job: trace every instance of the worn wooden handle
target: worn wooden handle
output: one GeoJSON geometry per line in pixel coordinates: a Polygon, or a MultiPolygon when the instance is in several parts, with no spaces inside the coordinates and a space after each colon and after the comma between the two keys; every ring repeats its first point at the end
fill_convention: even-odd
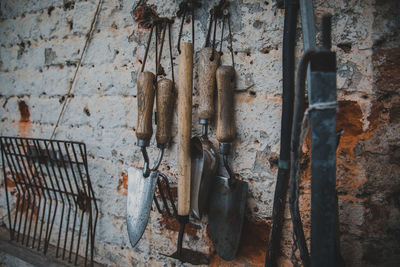
{"type": "Polygon", "coordinates": [[[210,47],[207,47],[202,49],[199,53],[199,66],[198,70],[199,86],[199,91],[200,101],[198,110],[200,119],[210,119],[214,116],[215,112],[214,104],[215,84],[215,74],[218,66],[219,60],[219,53],[214,49],[210,47]],[[213,55],[213,61],[210,60],[213,55]]]}
{"type": "Polygon", "coordinates": [[[234,108],[233,106],[234,102],[235,76],[235,69],[231,66],[220,66],[217,70],[216,76],[217,84],[218,99],[217,104],[217,110],[218,114],[217,119],[217,129],[216,133],[217,139],[220,143],[229,143],[233,141],[235,137],[234,112],[234,108]]]}
{"type": "Polygon", "coordinates": [[[157,86],[156,104],[157,112],[157,125],[156,136],[157,144],[163,145],[169,142],[171,135],[172,118],[173,104],[174,93],[173,88],[173,82],[170,80],[165,78],[158,81],[157,86]]]}
{"type": "Polygon", "coordinates": [[[155,75],[150,72],[140,72],[137,79],[137,97],[138,109],[137,113],[138,115],[137,119],[136,132],[137,139],[148,142],[151,138],[153,132],[152,125],[152,117],[155,91],[154,86],[155,75]]]}
{"type": "Polygon", "coordinates": [[[183,216],[189,215],[190,205],[190,184],[191,176],[190,178],[191,171],[190,148],[191,131],[192,111],[193,60],[193,43],[181,43],[180,47],[181,53],[178,57],[178,162],[179,166],[178,175],[178,215],[183,216]]]}

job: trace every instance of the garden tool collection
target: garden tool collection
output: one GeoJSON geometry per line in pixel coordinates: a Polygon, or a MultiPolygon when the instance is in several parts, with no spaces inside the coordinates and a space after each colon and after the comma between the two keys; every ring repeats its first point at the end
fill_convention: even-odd
{"type": "Polygon", "coordinates": [[[158,211],[161,213],[161,207],[155,195],[156,186],[161,197],[164,207],[169,215],[176,214],[176,209],[169,185],[168,177],[157,170],[162,160],[166,144],[169,142],[171,135],[171,127],[174,91],[175,81],[174,83],[173,64],[171,37],[171,25],[172,21],[164,18],[153,19],[153,24],[148,39],[142,67],[137,79],[138,118],[136,132],[137,139],[137,144],[141,149],[144,160],[144,165],[143,169],[132,167],[128,169],[128,189],[127,212],[127,224],[128,232],[131,244],[135,246],[140,239],[146,227],[150,213],[153,198],[158,211]],[[153,168],[149,168],[149,159],[146,148],[149,146],[151,137],[153,132],[152,125],[153,106],[156,93],[156,102],[157,114],[156,118],[157,126],[156,139],[159,150],[159,154],[156,162],[153,168]],[[172,75],[172,80],[164,78],[157,82],[157,76],[164,74],[163,69],[160,64],[165,36],[168,27],[172,75]],[[150,72],[144,70],[152,35],[155,28],[155,40],[156,75],[150,72]],[[158,43],[159,27],[162,28],[160,32],[162,36],[160,51],[158,51],[158,43]],[[170,211],[169,205],[172,206],[173,212],[170,211]],[[168,191],[166,197],[164,191],[168,191]]]}
{"type": "MultiPolygon", "coordinates": [[[[224,259],[231,260],[236,254],[241,235],[248,184],[235,178],[227,162],[227,158],[230,152],[230,143],[234,140],[235,134],[233,120],[233,91],[235,87],[235,75],[230,20],[227,1],[223,0],[211,10],[211,19],[205,47],[199,53],[199,87],[200,97],[199,116],[202,127],[202,136],[191,139],[193,70],[194,34],[193,20],[194,16],[194,9],[200,5],[197,1],[182,1],[178,15],[182,20],[180,27],[178,41],[178,139],[178,199],[177,218],[180,224],[177,245],[177,250],[171,257],[193,264],[209,264],[209,258],[202,253],[190,250],[182,246],[185,228],[189,220],[190,210],[196,218],[200,218],[209,209],[210,234],[216,250],[224,259]],[[209,123],[215,113],[213,101],[216,81],[218,86],[218,117],[217,138],[220,143],[220,149],[229,177],[216,176],[217,154],[207,136],[209,123]],[[226,21],[229,27],[230,50],[232,57],[232,66],[222,66],[218,68],[226,21]],[[181,42],[183,26],[187,14],[191,14],[192,28],[192,43],[181,42]],[[221,45],[219,54],[215,49],[216,24],[218,19],[222,20],[221,45]],[[212,45],[210,48],[210,37],[213,28],[213,35],[212,45]]],[[[157,95],[157,140],[160,153],[154,168],[149,168],[149,162],[146,150],[152,134],[151,118],[154,95],[154,81],[157,77],[149,72],[143,72],[149,45],[151,41],[152,26],[141,71],[138,77],[138,120],[136,134],[145,162],[143,169],[130,168],[128,186],[128,229],[132,245],[135,245],[140,238],[147,224],[152,200],[159,177],[169,180],[157,171],[165,143],[169,140],[168,118],[160,120],[161,116],[167,116],[170,83],[163,79],[158,82],[157,95]]],[[[161,50],[160,55],[156,57],[156,67],[161,56],[161,50]]],[[[161,70],[157,67],[157,74],[161,70]]]]}

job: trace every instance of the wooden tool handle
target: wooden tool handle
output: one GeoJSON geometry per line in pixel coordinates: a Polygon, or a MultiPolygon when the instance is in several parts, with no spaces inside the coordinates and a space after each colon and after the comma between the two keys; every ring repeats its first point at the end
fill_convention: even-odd
{"type": "Polygon", "coordinates": [[[210,47],[207,47],[202,49],[199,53],[199,66],[198,70],[199,82],[199,93],[200,97],[199,110],[199,119],[210,119],[214,116],[215,112],[214,104],[215,82],[215,74],[218,66],[219,60],[219,53],[215,51],[216,50],[210,47]],[[213,55],[213,60],[210,60],[213,55]],[[214,51],[214,56],[213,53],[213,49],[214,51]]]}
{"type": "Polygon", "coordinates": [[[217,129],[216,133],[217,139],[220,143],[229,143],[233,141],[235,136],[234,113],[234,108],[233,106],[234,102],[235,76],[235,69],[231,66],[220,66],[217,70],[216,76],[218,97],[217,106],[218,115],[217,118],[217,129]]]}
{"type": "Polygon", "coordinates": [[[157,125],[156,136],[157,144],[163,145],[169,142],[171,135],[172,117],[174,92],[173,91],[173,82],[170,80],[165,78],[158,81],[157,88],[156,102],[157,114],[157,125]]]}
{"type": "Polygon", "coordinates": [[[178,57],[178,162],[179,166],[178,175],[178,215],[183,216],[189,215],[190,205],[190,180],[191,171],[190,148],[191,131],[192,111],[193,60],[193,43],[181,43],[180,47],[181,49],[181,53],[178,57]]]}
{"type": "Polygon", "coordinates": [[[155,91],[154,86],[155,75],[150,72],[140,72],[137,79],[137,91],[138,115],[137,120],[136,131],[136,135],[138,140],[148,141],[151,137],[153,132],[152,125],[152,117],[155,91]]]}

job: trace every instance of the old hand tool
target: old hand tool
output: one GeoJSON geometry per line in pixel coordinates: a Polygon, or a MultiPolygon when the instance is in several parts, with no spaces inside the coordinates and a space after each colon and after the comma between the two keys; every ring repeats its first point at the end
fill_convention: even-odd
{"type": "Polygon", "coordinates": [[[217,106],[217,139],[220,144],[220,154],[222,154],[224,165],[229,177],[220,176],[216,176],[211,192],[209,204],[208,218],[210,229],[210,235],[217,253],[225,260],[232,260],[235,256],[239,245],[243,223],[248,187],[248,183],[237,179],[228,164],[228,155],[230,154],[231,144],[235,137],[234,112],[234,100],[235,78],[234,60],[232,44],[232,36],[230,24],[230,18],[228,10],[224,8],[221,38],[221,49],[222,47],[223,31],[226,19],[228,21],[229,31],[229,44],[228,48],[231,52],[232,66],[220,66],[217,70],[216,76],[218,97],[217,106]]]}
{"type": "Polygon", "coordinates": [[[177,251],[170,256],[178,259],[183,262],[187,262],[193,264],[208,264],[209,261],[207,257],[201,253],[182,248],[182,244],[185,227],[189,221],[190,201],[190,177],[191,173],[190,148],[191,128],[192,106],[192,89],[193,67],[193,43],[180,43],[180,49],[181,53],[178,57],[178,115],[179,119],[178,124],[178,200],[178,214],[177,218],[180,224],[180,228],[178,236],[177,251]]]}
{"type": "Polygon", "coordinates": [[[208,33],[206,41],[205,48],[201,49],[199,53],[199,65],[198,69],[200,102],[199,103],[199,122],[202,126],[202,135],[192,138],[191,143],[191,211],[195,218],[200,219],[205,212],[208,205],[210,186],[210,181],[215,177],[218,164],[216,151],[213,145],[208,138],[208,125],[215,113],[214,103],[215,87],[215,76],[217,68],[219,64],[219,58],[220,54],[215,51],[215,38],[217,21],[215,7],[210,12],[210,21],[208,33]],[[214,30],[212,46],[210,48],[210,33],[214,25],[214,30]]]}
{"type": "Polygon", "coordinates": [[[224,260],[231,260],[235,257],[239,244],[240,240],[247,194],[248,188],[248,183],[237,179],[228,164],[227,158],[230,153],[231,143],[234,139],[235,135],[235,130],[233,122],[234,118],[233,113],[233,92],[235,80],[235,69],[231,66],[220,66],[217,71],[218,105],[217,138],[220,143],[220,153],[222,154],[224,165],[230,177],[217,176],[210,197],[210,205],[208,215],[210,230],[210,234],[216,251],[224,260]]]}
{"type": "MultiPolygon", "coordinates": [[[[165,146],[169,142],[171,135],[170,126],[171,128],[174,81],[172,71],[172,81],[164,78],[157,83],[157,90],[156,103],[158,115],[157,118],[157,130],[156,134],[157,146],[159,149],[159,155],[153,168],[149,168],[149,158],[146,149],[149,145],[152,134],[152,119],[156,80],[157,76],[150,72],[144,72],[144,68],[151,40],[151,36],[155,27],[156,29],[156,73],[158,74],[161,67],[158,61],[161,57],[162,45],[158,57],[157,44],[157,26],[161,26],[163,30],[162,44],[163,44],[167,25],[170,39],[170,20],[160,19],[156,25],[152,27],[148,41],[142,68],[137,80],[138,104],[138,117],[136,135],[138,140],[137,143],[140,148],[144,159],[144,169],[132,167],[128,169],[128,188],[127,211],[127,224],[128,232],[131,244],[135,246],[140,239],[147,225],[153,199],[158,210],[161,214],[161,209],[157,199],[154,194],[157,186],[166,211],[171,215],[167,201],[168,198],[175,215],[176,209],[172,197],[167,176],[157,170],[163,158],[165,146]],[[162,184],[166,185],[167,197],[165,196],[162,184]]],[[[173,69],[172,55],[170,53],[171,61],[171,68],[173,69]]]]}

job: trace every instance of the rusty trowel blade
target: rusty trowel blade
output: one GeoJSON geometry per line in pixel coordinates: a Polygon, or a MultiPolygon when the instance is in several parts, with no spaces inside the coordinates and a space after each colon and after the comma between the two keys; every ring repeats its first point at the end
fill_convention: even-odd
{"type": "Polygon", "coordinates": [[[127,209],[127,227],[130,241],[132,246],[136,245],[142,236],[144,232],[148,222],[157,180],[158,178],[158,172],[156,171],[152,172],[149,177],[144,177],[142,173],[142,169],[132,167],[128,169],[128,186],[127,209]]]}
{"type": "Polygon", "coordinates": [[[217,176],[210,197],[208,216],[210,229],[210,235],[216,252],[225,260],[233,260],[236,255],[239,246],[241,235],[248,188],[248,183],[240,180],[235,179],[232,183],[232,185],[229,185],[229,178],[220,176],[217,176]]]}

